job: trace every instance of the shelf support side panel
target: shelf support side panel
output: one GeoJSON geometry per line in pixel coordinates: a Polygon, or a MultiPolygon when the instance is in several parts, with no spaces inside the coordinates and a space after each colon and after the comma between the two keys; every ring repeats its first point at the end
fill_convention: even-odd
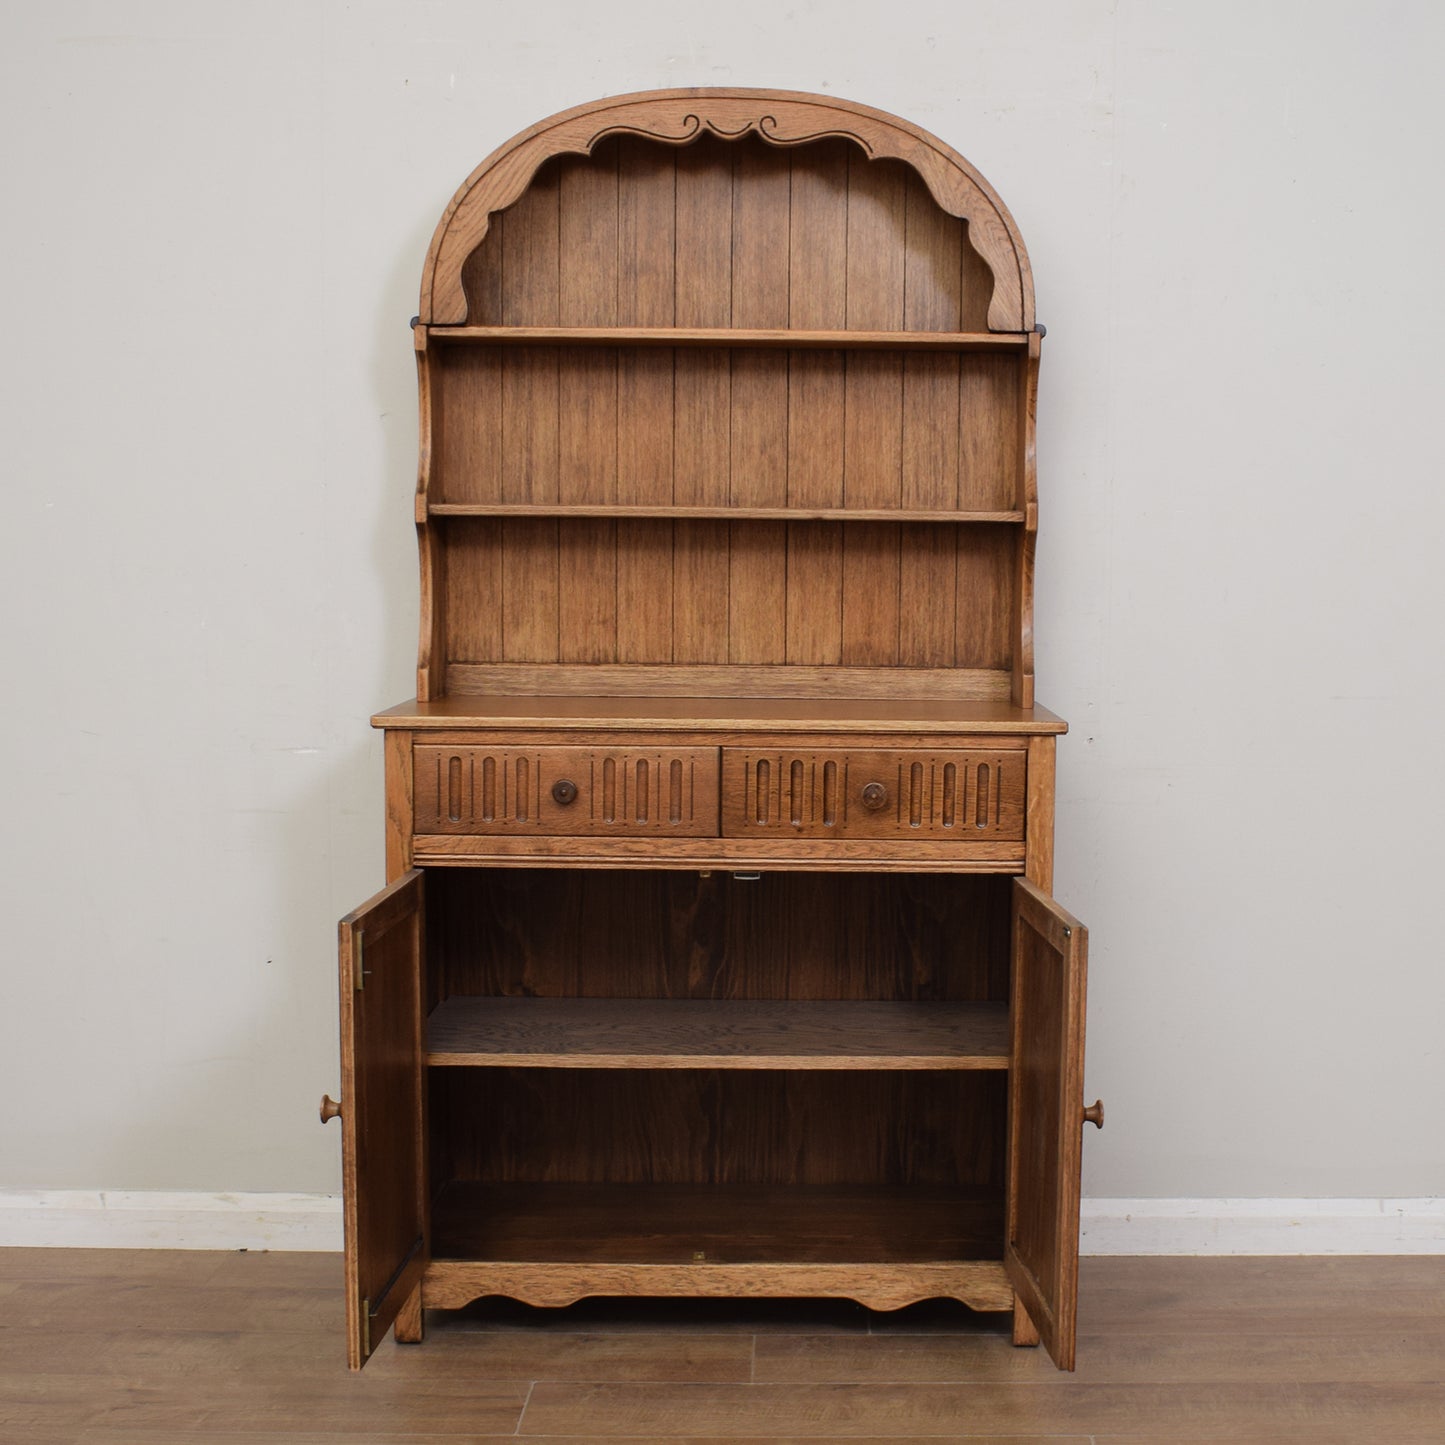
{"type": "Polygon", "coordinates": [[[1036,421],[1040,356],[1040,336],[1031,333],[1027,361],[1021,371],[1020,442],[1019,450],[1020,466],[1018,504],[1024,513],[1024,524],[1017,537],[1017,558],[1014,594],[1015,617],[1013,674],[1011,699],[1016,706],[1030,708],[1034,707],[1034,655],[1033,632],[1034,572],[1038,519],[1036,440],[1036,421]]]}

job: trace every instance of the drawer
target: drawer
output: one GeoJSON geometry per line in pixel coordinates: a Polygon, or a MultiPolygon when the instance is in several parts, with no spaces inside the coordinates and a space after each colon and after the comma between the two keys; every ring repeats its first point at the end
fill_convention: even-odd
{"type": "Polygon", "coordinates": [[[1024,838],[1026,752],[1022,749],[956,750],[915,749],[765,751],[725,747],[722,766],[722,832],[729,837],[879,838],[925,841],[1016,841],[1024,838]]]}
{"type": "Polygon", "coordinates": [[[644,749],[543,747],[520,748],[417,745],[414,749],[414,819],[417,834],[502,834],[708,837],[718,835],[718,748],[644,749]]]}

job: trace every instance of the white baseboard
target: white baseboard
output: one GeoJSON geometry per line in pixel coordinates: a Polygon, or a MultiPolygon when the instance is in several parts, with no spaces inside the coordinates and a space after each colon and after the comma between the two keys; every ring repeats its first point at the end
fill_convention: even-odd
{"type": "MultiPolygon", "coordinates": [[[[1082,1208],[1081,1251],[1087,1255],[1445,1254],[1445,1198],[1408,1199],[1085,1199],[1082,1208]]],[[[302,1194],[0,1189],[0,1246],[336,1251],[342,1244],[341,1205],[337,1196],[302,1194]]]]}
{"type": "Polygon", "coordinates": [[[342,1246],[341,1200],[337,1197],[317,1194],[55,1190],[33,1191],[0,1189],[0,1246],[48,1247],[338,1251],[342,1246]]]}
{"type": "Polygon", "coordinates": [[[1445,1198],[1305,1199],[1207,1198],[1200,1199],[1084,1199],[1081,1212],[1081,1253],[1088,1255],[1310,1255],[1445,1254],[1445,1198]]]}

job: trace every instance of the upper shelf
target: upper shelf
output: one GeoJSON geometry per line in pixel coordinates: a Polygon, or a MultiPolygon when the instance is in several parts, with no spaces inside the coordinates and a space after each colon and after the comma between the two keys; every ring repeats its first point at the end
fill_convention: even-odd
{"type": "Polygon", "coordinates": [[[839,508],[643,505],[516,503],[472,503],[432,502],[418,495],[417,520],[422,523],[430,517],[490,517],[636,519],[658,520],[681,519],[763,520],[793,523],[808,521],[853,522],[1018,524],[1027,520],[1024,510],[927,510],[899,508],[839,508]]]}
{"type": "Polygon", "coordinates": [[[1027,352],[1030,333],[720,328],[626,327],[453,326],[426,328],[429,342],[513,345],[740,348],[974,352],[1027,352]]]}

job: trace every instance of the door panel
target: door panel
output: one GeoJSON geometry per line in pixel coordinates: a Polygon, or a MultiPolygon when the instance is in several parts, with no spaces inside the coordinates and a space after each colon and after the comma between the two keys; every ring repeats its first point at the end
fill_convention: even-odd
{"type": "Polygon", "coordinates": [[[1012,1283],[1058,1367],[1074,1369],[1078,1260],[1087,930],[1030,881],[1015,879],[1011,990],[1012,1048],[1009,1090],[1009,1203],[1005,1261],[1012,1283]]]}
{"type": "Polygon", "coordinates": [[[413,869],[340,922],[339,929],[347,1336],[349,1367],[359,1370],[390,1327],[425,1267],[425,1146],[423,1113],[422,985],[424,900],[422,872],[413,869]]]}

